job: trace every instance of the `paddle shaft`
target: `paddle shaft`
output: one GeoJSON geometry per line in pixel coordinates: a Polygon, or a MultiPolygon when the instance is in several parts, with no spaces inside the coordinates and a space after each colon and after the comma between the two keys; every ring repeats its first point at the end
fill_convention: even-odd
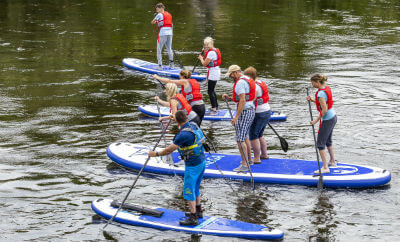
{"type": "MultiPolygon", "coordinates": [[[[249,163],[247,157],[247,153],[245,153],[242,145],[240,141],[238,141],[240,149],[245,159],[246,164],[249,169],[249,172],[251,177],[251,181],[253,189],[254,190],[255,188],[253,176],[249,163]]],[[[225,98],[224,100],[227,105],[227,107],[229,111],[231,118],[232,120],[233,118],[232,112],[231,110],[228,102],[225,98]]],[[[235,131],[238,131],[237,130],[236,124],[235,126],[235,131]]],[[[235,132],[235,137],[236,135],[237,132],[235,132]]]]}
{"type": "MultiPolygon", "coordinates": [[[[318,167],[319,171],[319,175],[318,188],[322,188],[323,186],[323,176],[321,170],[321,168],[319,160],[319,155],[317,146],[317,142],[315,134],[315,130],[314,125],[312,125],[312,129],[313,133],[314,143],[317,159],[318,167]]],[[[311,102],[312,101],[308,100],[309,110],[311,121],[313,121],[313,118],[311,106],[311,102]]],[[[309,90],[307,87],[307,96],[309,96],[309,90]]]]}
{"type": "Polygon", "coordinates": [[[279,139],[281,144],[281,148],[286,152],[287,152],[288,146],[288,145],[285,139],[278,134],[277,132],[269,122],[268,123],[269,126],[277,136],[279,139]]]}
{"type": "MultiPolygon", "coordinates": [[[[113,216],[106,224],[103,228],[103,231],[108,225],[108,224],[112,222],[117,215],[118,213],[121,209],[129,195],[136,184],[143,171],[147,164],[150,159],[150,157],[148,157],[139,172],[136,178],[130,188],[128,192],[124,198],[116,212],[113,216]]],[[[167,125],[163,130],[162,133],[157,142],[154,146],[152,150],[154,151],[158,145],[165,133],[172,120],[173,119],[170,119],[167,125]]]]}
{"type": "MultiPolygon", "coordinates": [[[[161,118],[161,114],[159,104],[157,100],[156,103],[158,112],[159,118],[161,118]]],[[[167,144],[165,135],[163,135],[163,138],[165,147],[167,147],[167,144]]],[[[161,121],[160,123],[160,128],[162,132],[163,130],[163,125],[161,121]]]]}

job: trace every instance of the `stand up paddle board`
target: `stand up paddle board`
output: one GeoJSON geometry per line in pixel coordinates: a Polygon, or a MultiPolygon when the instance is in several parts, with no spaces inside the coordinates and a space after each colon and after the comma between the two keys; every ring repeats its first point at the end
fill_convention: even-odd
{"type": "MultiPolygon", "coordinates": [[[[124,66],[131,69],[147,73],[160,75],[161,76],[165,76],[177,79],[179,79],[179,74],[181,70],[180,68],[171,68],[168,66],[162,66],[162,70],[158,69],[158,64],[153,63],[146,61],[134,58],[124,58],[122,62],[124,66]]],[[[192,79],[196,79],[198,81],[205,81],[207,77],[196,72],[194,72],[191,76],[192,79]]]]}
{"type": "MultiPolygon", "coordinates": [[[[271,159],[262,160],[262,164],[256,164],[251,166],[254,182],[263,183],[290,184],[296,185],[317,186],[319,177],[314,175],[314,171],[318,169],[317,161],[269,158],[271,159]]],[[[391,179],[391,173],[387,170],[375,167],[338,163],[337,167],[330,167],[330,173],[323,174],[323,182],[325,187],[330,187],[337,188],[341,187],[356,188],[363,188],[380,186],[389,183],[391,179]]],[[[235,172],[232,170],[240,164],[241,159],[240,155],[216,154],[212,154],[212,158],[206,153],[206,168],[204,178],[220,178],[239,179],[250,182],[251,178],[249,172],[235,172]],[[218,168],[222,171],[223,175],[219,172],[218,168]],[[217,164],[215,166],[214,159],[217,164]]],[[[142,145],[120,142],[110,144],[106,151],[109,158],[118,164],[124,167],[136,170],[140,170],[147,158],[150,148],[142,145]]],[[[172,175],[184,175],[184,165],[179,156],[178,151],[171,154],[173,161],[168,163],[166,157],[152,157],[144,169],[147,172],[172,175]]]]}
{"type": "MultiPolygon", "coordinates": [[[[142,213],[134,211],[128,211],[122,208],[114,219],[115,222],[164,230],[171,230],[197,234],[207,234],[212,235],[244,238],[253,239],[282,239],[284,234],[280,230],[265,226],[249,223],[210,216],[205,216],[201,219],[199,219],[199,224],[195,226],[180,226],[179,221],[185,218],[184,212],[161,208],[151,208],[162,212],[161,217],[146,215],[142,213]]],[[[91,206],[94,212],[108,220],[115,214],[118,208],[111,205],[112,201],[113,200],[100,198],[92,202],[91,206]]]]}
{"type": "MultiPolygon", "coordinates": [[[[231,117],[228,109],[221,109],[214,113],[212,113],[208,110],[207,110],[203,119],[203,120],[216,121],[227,121],[231,120],[231,117]]],[[[138,110],[143,113],[150,116],[155,117],[159,117],[159,115],[158,110],[156,105],[144,105],[138,107],[138,110]]],[[[286,121],[287,117],[287,115],[285,114],[273,111],[271,117],[270,116],[270,121],[286,121]]],[[[160,113],[162,117],[170,115],[170,108],[162,106],[158,106],[160,107],[160,113]]],[[[236,111],[232,110],[233,117],[236,113],[236,111]]]]}

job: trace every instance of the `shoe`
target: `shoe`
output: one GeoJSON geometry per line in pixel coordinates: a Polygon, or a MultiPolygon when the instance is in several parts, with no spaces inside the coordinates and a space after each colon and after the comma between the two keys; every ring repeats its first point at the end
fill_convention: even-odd
{"type": "Polygon", "coordinates": [[[254,161],[252,160],[251,159],[248,163],[250,164],[248,165],[254,165],[254,161]]]}
{"type": "Polygon", "coordinates": [[[260,159],[269,159],[269,156],[265,156],[267,157],[260,157],[260,159]]]}
{"type": "Polygon", "coordinates": [[[254,164],[261,164],[261,161],[253,161],[254,164]]]}
{"type": "Polygon", "coordinates": [[[180,225],[187,226],[191,226],[198,225],[198,220],[196,214],[194,214],[190,213],[189,217],[185,220],[179,222],[180,225]]]}
{"type": "Polygon", "coordinates": [[[159,70],[163,70],[163,69],[162,65],[158,65],[157,67],[154,67],[154,69],[159,70]]]}
{"type": "Polygon", "coordinates": [[[244,166],[241,164],[240,166],[232,170],[238,172],[242,172],[249,171],[249,168],[245,166],[244,166]]]}
{"type": "MultiPolygon", "coordinates": [[[[330,173],[330,169],[329,168],[327,169],[321,169],[321,173],[323,174],[328,173],[330,173]]],[[[319,170],[315,170],[317,171],[314,171],[314,174],[319,174],[319,170]]]]}
{"type": "Polygon", "coordinates": [[[174,68],[174,63],[175,62],[171,61],[169,63],[169,68],[172,69],[174,68]]]}
{"type": "MultiPolygon", "coordinates": [[[[203,211],[199,211],[199,213],[196,209],[196,216],[198,219],[201,218],[199,219],[203,218],[203,211]]],[[[190,217],[190,215],[191,213],[189,212],[185,212],[185,216],[190,217]]]]}
{"type": "Polygon", "coordinates": [[[337,161],[333,162],[335,163],[328,163],[328,166],[331,167],[337,167],[337,161]]]}

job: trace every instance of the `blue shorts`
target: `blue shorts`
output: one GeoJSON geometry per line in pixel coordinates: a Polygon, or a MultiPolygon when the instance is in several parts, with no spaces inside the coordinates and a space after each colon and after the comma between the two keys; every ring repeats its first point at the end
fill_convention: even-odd
{"type": "Polygon", "coordinates": [[[255,117],[253,122],[250,128],[249,135],[250,140],[255,140],[263,136],[264,130],[269,121],[271,115],[271,111],[270,110],[260,113],[255,113],[255,117]]]}
{"type": "Polygon", "coordinates": [[[196,166],[187,166],[185,167],[184,178],[184,182],[183,191],[184,199],[190,201],[195,201],[196,197],[200,196],[200,184],[202,180],[205,169],[205,162],[203,162],[196,166]]]}

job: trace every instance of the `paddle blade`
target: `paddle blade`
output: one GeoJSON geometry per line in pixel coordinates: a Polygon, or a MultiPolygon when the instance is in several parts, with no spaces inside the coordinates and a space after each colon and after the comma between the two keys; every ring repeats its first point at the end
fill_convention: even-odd
{"type": "Polygon", "coordinates": [[[288,148],[288,144],[287,141],[283,138],[279,136],[280,144],[281,142],[281,147],[284,152],[287,152],[289,147],[288,148]]]}

